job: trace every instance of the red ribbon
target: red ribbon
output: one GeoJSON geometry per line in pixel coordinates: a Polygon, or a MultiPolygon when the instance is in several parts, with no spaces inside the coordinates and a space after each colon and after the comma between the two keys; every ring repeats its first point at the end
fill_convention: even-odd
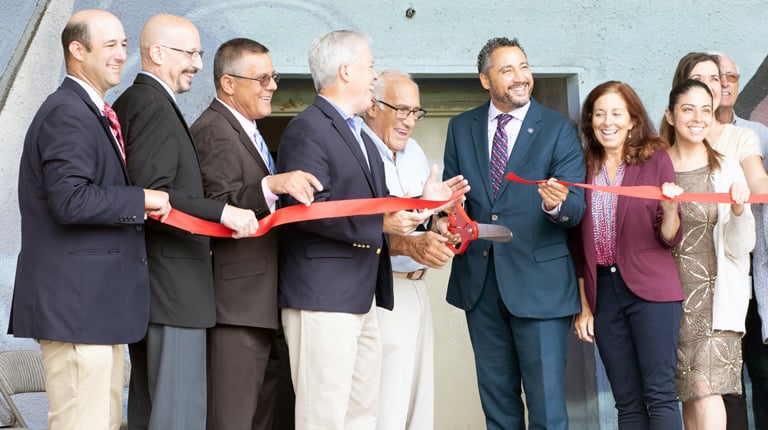
{"type": "MultiPolygon", "coordinates": [[[[692,193],[684,192],[680,195],[674,198],[669,198],[663,195],[661,191],[661,187],[653,186],[601,186],[589,184],[566,182],[568,181],[556,180],[560,183],[567,186],[572,186],[611,193],[624,196],[649,199],[707,203],[721,203],[730,204],[734,203],[729,193],[692,193]]],[[[547,180],[540,180],[532,181],[521,178],[513,173],[509,173],[504,177],[508,180],[515,182],[526,184],[538,184],[547,182],[547,180]]],[[[768,194],[756,194],[750,196],[746,203],[768,203],[768,194]]]]}
{"type": "MultiPolygon", "coordinates": [[[[289,223],[329,218],[380,214],[402,210],[425,209],[434,209],[446,204],[462,195],[456,191],[448,200],[442,201],[427,200],[412,198],[399,198],[395,197],[356,199],[316,202],[309,206],[301,205],[296,205],[283,208],[259,220],[259,226],[257,231],[249,237],[261,237],[274,227],[289,223]]],[[[172,208],[169,215],[164,223],[191,233],[213,237],[231,237],[233,231],[222,224],[201,219],[172,208]]],[[[151,217],[159,222],[159,217],[151,217]]]]}

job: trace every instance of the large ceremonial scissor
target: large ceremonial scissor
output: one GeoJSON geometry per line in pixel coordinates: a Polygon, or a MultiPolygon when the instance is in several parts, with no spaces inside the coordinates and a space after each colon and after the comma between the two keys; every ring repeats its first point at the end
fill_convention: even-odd
{"type": "Polygon", "coordinates": [[[506,242],[512,240],[512,233],[508,228],[502,225],[478,223],[470,218],[462,206],[458,203],[452,212],[448,213],[450,223],[447,230],[451,233],[459,235],[460,241],[458,247],[454,244],[447,243],[446,245],[456,254],[460,254],[464,252],[471,241],[481,239],[499,242],[506,242]]]}

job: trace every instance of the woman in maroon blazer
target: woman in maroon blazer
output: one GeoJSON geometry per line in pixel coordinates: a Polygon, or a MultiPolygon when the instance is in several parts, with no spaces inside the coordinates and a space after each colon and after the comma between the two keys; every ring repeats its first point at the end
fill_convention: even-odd
{"type": "MultiPolygon", "coordinates": [[[[580,228],[575,252],[583,311],[575,317],[576,334],[584,341],[596,341],[615,398],[620,429],[681,429],[681,423],[675,388],[675,368],[683,293],[670,249],[680,241],[682,235],[678,205],[674,202],[625,197],[603,192],[586,190],[586,209],[580,228]]],[[[662,187],[662,192],[670,198],[683,191],[674,184],[675,176],[670,158],[664,150],[669,145],[657,135],[637,94],[625,83],[610,81],[597,86],[588,96],[582,110],[580,126],[584,141],[588,184],[617,186],[650,185],[662,187]]]]}

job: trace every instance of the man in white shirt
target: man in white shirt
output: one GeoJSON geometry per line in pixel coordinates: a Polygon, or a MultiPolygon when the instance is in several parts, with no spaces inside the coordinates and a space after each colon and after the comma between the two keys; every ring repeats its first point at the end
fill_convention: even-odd
{"type": "MultiPolygon", "coordinates": [[[[433,368],[434,330],[425,276],[429,267],[442,268],[454,255],[445,245],[446,238],[430,231],[420,231],[407,236],[391,236],[391,258],[393,274],[395,306],[392,310],[377,308],[383,351],[378,417],[376,428],[381,430],[432,429],[434,420],[434,372],[433,368]]],[[[374,142],[384,164],[387,186],[392,196],[414,196],[420,194],[430,172],[427,157],[416,141],[410,137],[416,124],[427,112],[420,107],[418,87],[408,74],[396,71],[383,71],[373,89],[373,103],[366,111],[363,130],[374,142]]]]}

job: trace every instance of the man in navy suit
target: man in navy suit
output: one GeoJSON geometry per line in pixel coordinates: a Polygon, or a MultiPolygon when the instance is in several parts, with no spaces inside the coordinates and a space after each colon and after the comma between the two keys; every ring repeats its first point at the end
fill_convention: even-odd
{"type": "MultiPolygon", "coordinates": [[[[375,429],[382,353],[375,306],[393,309],[392,274],[387,233],[405,235],[413,231],[429,215],[400,211],[387,214],[338,218],[296,223],[284,226],[281,232],[278,298],[288,345],[293,383],[296,392],[295,421],[296,429],[375,429]]],[[[342,30],[328,33],[317,41],[310,51],[309,62],[314,84],[319,93],[312,105],[292,120],[283,132],[278,154],[278,172],[301,170],[312,174],[322,183],[322,191],[315,194],[315,201],[325,201],[388,196],[384,167],[373,141],[361,130],[362,119],[357,116],[371,105],[372,87],[377,78],[367,36],[359,33],[342,30]]],[[[446,198],[446,187],[464,188],[466,184],[462,177],[442,184],[433,174],[425,186],[424,198],[446,198]]],[[[282,196],[283,206],[298,203],[293,197],[282,196]]]]}
{"type": "Polygon", "coordinates": [[[567,230],[578,224],[584,211],[584,198],[582,190],[567,188],[551,180],[537,187],[505,181],[502,176],[511,171],[527,179],[555,178],[572,182],[583,182],[585,174],[582,150],[574,125],[562,116],[538,104],[531,96],[534,82],[526,56],[516,39],[496,38],[488,41],[477,57],[480,82],[490,93],[490,102],[453,118],[449,123],[444,159],[444,178],[462,173],[473,187],[466,197],[465,207],[470,217],[480,223],[504,224],[513,232],[513,240],[506,243],[472,242],[464,254],[454,257],[446,300],[465,311],[474,352],[480,395],[488,429],[526,429],[521,384],[525,392],[530,429],[566,429],[568,425],[564,390],[567,343],[571,316],[581,310],[574,265],[566,243],[567,230]]]}
{"type": "Polygon", "coordinates": [[[21,159],[18,191],[22,230],[9,332],[17,336],[37,339],[42,348],[49,405],[49,429],[73,429],[118,430],[122,415],[124,345],[142,338],[147,327],[149,312],[149,280],[143,228],[145,214],[166,217],[170,210],[168,193],[131,186],[124,163],[123,144],[116,118],[111,126],[107,116],[112,112],[103,99],[107,90],[118,84],[126,57],[126,38],[121,23],[113,14],[101,10],[83,10],[71,17],[62,33],[62,39],[67,75],[61,86],[41,106],[27,132],[21,159]]]}

